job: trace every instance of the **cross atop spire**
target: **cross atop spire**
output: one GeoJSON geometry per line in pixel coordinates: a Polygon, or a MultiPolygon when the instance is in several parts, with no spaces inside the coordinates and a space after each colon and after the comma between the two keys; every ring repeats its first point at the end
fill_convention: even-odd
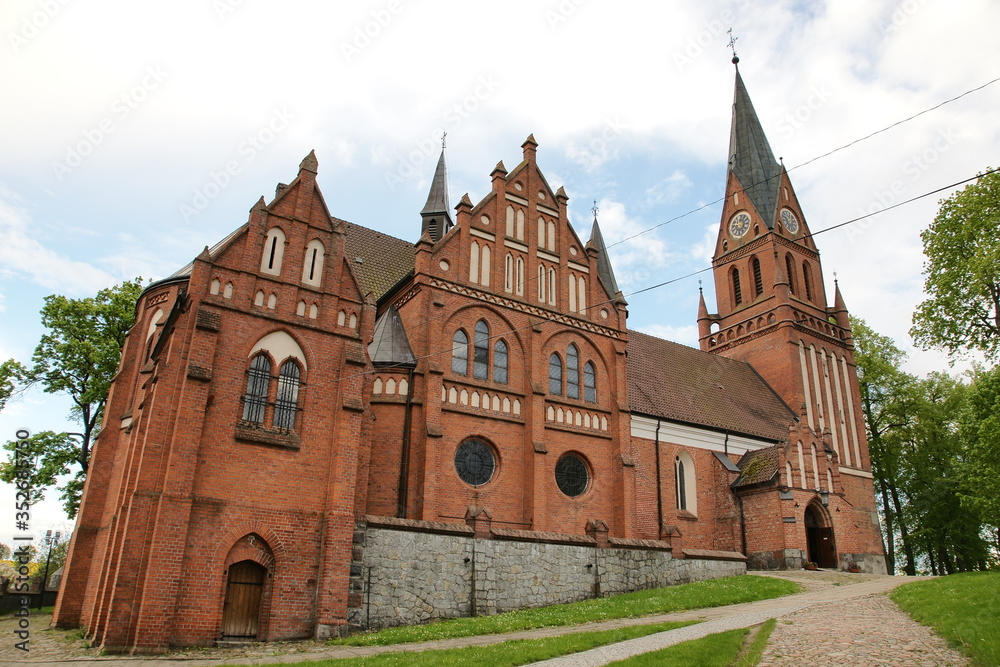
{"type": "Polygon", "coordinates": [[[596,220],[597,216],[599,209],[597,205],[597,201],[596,198],[593,202],[593,206],[591,210],[593,210],[592,211],[596,220]]]}
{"type": "Polygon", "coordinates": [[[732,60],[733,64],[738,66],[739,61],[739,57],[737,55],[735,47],[738,37],[734,36],[732,27],[727,31],[730,37],[728,45],[732,52],[732,60]]]}

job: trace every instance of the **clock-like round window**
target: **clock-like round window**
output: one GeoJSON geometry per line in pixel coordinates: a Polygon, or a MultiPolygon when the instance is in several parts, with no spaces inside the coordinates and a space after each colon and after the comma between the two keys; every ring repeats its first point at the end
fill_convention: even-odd
{"type": "Polygon", "coordinates": [[[477,439],[468,439],[461,443],[456,452],[455,459],[455,467],[460,478],[466,483],[473,486],[481,486],[489,482],[494,476],[496,469],[496,457],[492,448],[486,443],[477,439]]]}
{"type": "Polygon", "coordinates": [[[729,224],[729,234],[735,238],[740,238],[744,236],[750,228],[751,220],[749,214],[745,212],[742,212],[734,215],[729,224]]]}
{"type": "Polygon", "coordinates": [[[782,223],[784,227],[790,234],[794,234],[798,231],[799,225],[797,218],[792,212],[792,211],[786,208],[787,209],[782,209],[780,214],[782,223]]]}
{"type": "Polygon", "coordinates": [[[574,453],[567,453],[560,458],[555,467],[555,477],[558,488],[567,496],[574,497],[582,495],[587,489],[590,481],[588,467],[582,457],[574,453]]]}

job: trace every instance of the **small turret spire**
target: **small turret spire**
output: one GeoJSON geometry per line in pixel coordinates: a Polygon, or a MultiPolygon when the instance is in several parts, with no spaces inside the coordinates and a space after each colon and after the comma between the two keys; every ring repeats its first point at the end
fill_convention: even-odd
{"type": "Polygon", "coordinates": [[[596,199],[593,208],[594,217],[591,235],[588,247],[596,251],[597,273],[599,279],[609,296],[613,298],[619,293],[619,289],[617,285],[605,244],[599,225],[597,215],[598,209],[596,199]]]}
{"type": "Polygon", "coordinates": [[[449,204],[444,143],[446,138],[442,136],[442,150],[437,165],[426,203],[421,211],[422,223],[421,236],[425,233],[429,234],[433,242],[440,240],[454,224],[451,215],[451,208],[449,204]]]}

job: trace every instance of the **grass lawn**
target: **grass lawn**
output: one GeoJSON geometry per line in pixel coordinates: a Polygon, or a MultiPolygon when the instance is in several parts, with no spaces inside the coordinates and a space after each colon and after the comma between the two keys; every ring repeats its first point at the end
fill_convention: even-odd
{"type": "Polygon", "coordinates": [[[895,589],[889,596],[895,603],[920,623],[930,626],[952,646],[969,656],[979,665],[993,667],[1000,665],[1000,595],[1000,572],[974,572],[955,574],[927,581],[906,584],[895,589]]]}
{"type": "Polygon", "coordinates": [[[699,667],[753,667],[759,663],[768,639],[776,624],[775,619],[769,619],[752,635],[754,628],[738,629],[710,635],[700,639],[683,642],[667,648],[609,664],[621,667],[689,667],[695,665],[699,667]]]}
{"type": "Polygon", "coordinates": [[[571,634],[542,639],[509,641],[490,645],[417,652],[396,652],[364,657],[300,662],[293,664],[311,667],[338,667],[349,665],[362,667],[392,667],[397,666],[432,667],[454,665],[477,665],[481,667],[502,667],[527,664],[647,635],[690,625],[695,621],[662,623],[609,630],[571,634]]]}
{"type": "Polygon", "coordinates": [[[330,643],[362,646],[395,644],[488,634],[496,634],[543,627],[569,626],[595,621],[636,617],[748,602],[779,597],[800,591],[798,584],[782,579],[750,575],[745,575],[698,582],[554,606],[516,611],[493,616],[451,619],[424,625],[393,628],[334,640],[330,643]]]}

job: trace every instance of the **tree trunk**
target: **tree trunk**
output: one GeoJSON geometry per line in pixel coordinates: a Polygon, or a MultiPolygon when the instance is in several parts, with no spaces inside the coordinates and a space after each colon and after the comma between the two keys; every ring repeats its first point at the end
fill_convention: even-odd
{"type": "Polygon", "coordinates": [[[890,489],[893,501],[893,505],[897,516],[903,548],[907,561],[903,571],[909,576],[915,576],[915,560],[913,546],[910,540],[905,520],[902,513],[901,505],[896,487],[893,484],[890,489]]]}
{"type": "Polygon", "coordinates": [[[894,514],[894,512],[890,504],[886,478],[879,476],[878,481],[880,490],[880,494],[882,498],[883,514],[885,518],[885,536],[887,567],[887,571],[891,574],[895,574],[894,514]]]}

